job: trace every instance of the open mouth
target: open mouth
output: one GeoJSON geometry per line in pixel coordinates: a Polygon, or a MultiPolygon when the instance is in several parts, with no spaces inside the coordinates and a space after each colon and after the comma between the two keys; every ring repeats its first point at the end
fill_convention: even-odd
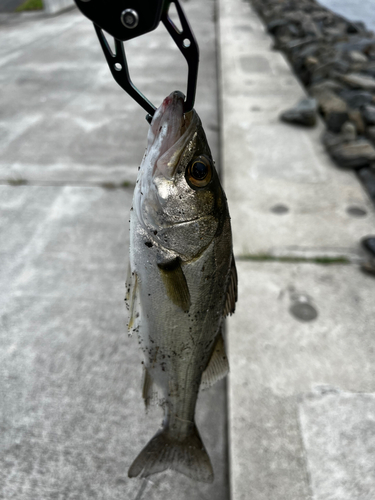
{"type": "Polygon", "coordinates": [[[175,91],[165,98],[163,102],[156,112],[153,118],[150,129],[149,141],[151,141],[153,153],[153,176],[161,174],[168,179],[172,179],[179,159],[187,141],[190,136],[190,127],[194,111],[184,115],[183,109],[184,101],[184,96],[180,91],[175,91]]]}

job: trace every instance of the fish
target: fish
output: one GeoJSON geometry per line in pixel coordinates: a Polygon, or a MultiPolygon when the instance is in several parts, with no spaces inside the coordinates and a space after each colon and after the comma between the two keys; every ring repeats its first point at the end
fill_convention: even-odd
{"type": "Polygon", "coordinates": [[[163,425],[135,459],[128,471],[128,477],[145,477],[171,469],[197,481],[212,483],[214,476],[212,465],[197,428],[194,417],[199,388],[207,388],[226,375],[229,369],[222,330],[224,317],[234,312],[237,299],[237,275],[232,246],[231,226],[227,200],[219,179],[201,121],[195,109],[184,114],[184,94],[176,90],[166,97],[155,113],[148,132],[148,144],[138,173],[130,216],[130,237],[129,264],[125,299],[129,312],[128,332],[137,334],[140,347],[143,353],[143,397],[147,408],[155,402],[164,408],[163,425]]]}

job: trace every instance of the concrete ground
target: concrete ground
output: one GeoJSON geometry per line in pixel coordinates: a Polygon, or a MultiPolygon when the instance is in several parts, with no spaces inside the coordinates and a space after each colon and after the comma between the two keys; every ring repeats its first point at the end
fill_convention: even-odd
{"type": "MultiPolygon", "coordinates": [[[[141,395],[142,359],[136,339],[127,337],[124,288],[128,257],[128,219],[137,168],[143,156],[148,128],[144,113],[114,81],[103,56],[92,25],[75,9],[57,17],[27,16],[5,18],[0,28],[0,135],[1,147],[0,170],[0,284],[0,498],[21,500],[150,499],[171,498],[171,491],[178,499],[228,499],[227,422],[225,380],[200,396],[197,411],[197,423],[213,464],[216,479],[213,485],[194,483],[179,474],[167,473],[152,477],[149,481],[127,479],[127,471],[133,460],[160,426],[162,415],[159,409],[145,413],[141,395]]],[[[128,44],[129,66],[134,83],[157,105],[174,89],[186,89],[187,66],[164,28],[160,27],[155,33],[128,44]]],[[[210,0],[202,6],[187,3],[186,8],[202,49],[199,92],[196,102],[214,153],[218,157],[217,88],[214,3],[210,0]]]]}
{"type": "MultiPolygon", "coordinates": [[[[353,173],[338,170],[327,157],[319,141],[322,125],[306,131],[278,122],[278,113],[296,102],[304,93],[281,55],[271,50],[272,42],[248,3],[236,0],[183,3],[202,49],[196,108],[202,118],[215,158],[222,156],[221,170],[231,212],[239,280],[239,300],[237,310],[227,323],[227,340],[231,370],[230,378],[202,394],[197,407],[197,422],[215,469],[215,483],[204,486],[168,472],[143,481],[127,479],[128,465],[160,425],[161,413],[156,410],[145,416],[140,391],[141,359],[136,340],[127,338],[123,303],[128,241],[128,215],[136,172],[144,150],[147,130],[145,114],[113,81],[90,23],[76,10],[55,17],[25,16],[5,18],[0,26],[0,140],[1,145],[0,172],[0,337],[0,498],[5,500],[126,499],[305,500],[369,500],[375,497],[374,453],[375,417],[373,352],[375,348],[373,306],[374,278],[359,272],[359,238],[375,231],[375,211],[353,173]],[[219,48],[220,90],[217,86],[216,41],[219,48]],[[318,265],[315,260],[325,257],[332,265],[318,265]],[[273,261],[276,257],[288,257],[291,262],[273,261]],[[334,259],[345,257],[345,265],[334,259]],[[306,262],[292,261],[304,257],[306,262]]],[[[127,44],[130,73],[136,85],[157,105],[172,89],[186,89],[186,64],[161,26],[158,31],[127,44]]]]}
{"type": "Polygon", "coordinates": [[[359,239],[375,232],[375,210],[352,171],[339,170],[328,158],[319,140],[323,128],[321,123],[316,129],[303,129],[280,122],[277,116],[305,94],[281,54],[272,50],[272,41],[248,3],[237,0],[220,0],[219,28],[220,34],[224,183],[232,216],[235,252],[239,274],[239,301],[236,313],[228,322],[228,342],[231,371],[229,378],[229,442],[232,498],[236,500],[369,500],[375,497],[375,367],[373,362],[375,349],[374,278],[361,273],[358,263],[362,257],[359,239]],[[346,264],[339,264],[339,257],[345,258],[346,264]],[[318,264],[317,260],[326,260],[326,265],[318,264]],[[288,262],[276,260],[287,257],[288,262]]]}

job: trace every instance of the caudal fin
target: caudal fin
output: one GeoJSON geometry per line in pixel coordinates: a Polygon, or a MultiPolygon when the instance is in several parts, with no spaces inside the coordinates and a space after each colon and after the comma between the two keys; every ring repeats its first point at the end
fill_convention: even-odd
{"type": "Polygon", "coordinates": [[[168,432],[168,429],[164,428],[159,431],[155,435],[137,457],[129,469],[128,474],[130,478],[139,476],[144,477],[170,469],[177,471],[189,477],[194,480],[209,483],[213,482],[214,476],[212,466],[195,424],[192,433],[182,441],[175,440],[168,432]]]}

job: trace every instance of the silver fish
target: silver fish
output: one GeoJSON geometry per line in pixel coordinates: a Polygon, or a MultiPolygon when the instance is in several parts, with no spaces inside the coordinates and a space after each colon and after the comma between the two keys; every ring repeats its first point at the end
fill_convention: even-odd
{"type": "Polygon", "coordinates": [[[229,369],[221,329],[224,317],[234,312],[237,295],[237,275],[232,249],[232,240],[229,214],[225,195],[220,183],[201,122],[195,110],[183,115],[183,93],[173,92],[164,101],[154,115],[148,134],[148,146],[141,165],[134,194],[130,225],[130,264],[126,287],[126,299],[129,310],[129,330],[137,332],[140,345],[144,355],[144,373],[143,396],[147,406],[155,399],[164,409],[164,419],[162,427],[139,454],[128,471],[129,477],[145,477],[171,468],[197,481],[212,482],[214,477],[211,463],[194,421],[195,407],[200,386],[207,387],[226,375],[229,369]]]}

